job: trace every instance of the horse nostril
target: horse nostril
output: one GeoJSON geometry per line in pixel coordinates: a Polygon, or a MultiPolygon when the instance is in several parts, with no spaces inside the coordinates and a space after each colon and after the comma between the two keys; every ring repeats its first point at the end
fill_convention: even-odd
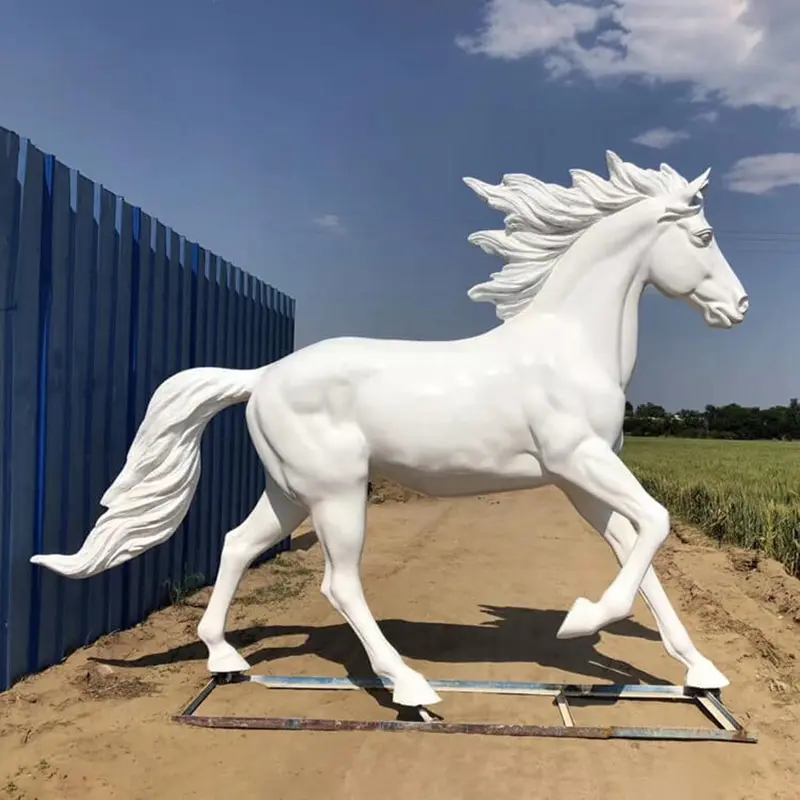
{"type": "Polygon", "coordinates": [[[748,310],[749,306],[749,299],[746,294],[739,301],[738,306],[738,310],[741,315],[745,315],[748,310]]]}

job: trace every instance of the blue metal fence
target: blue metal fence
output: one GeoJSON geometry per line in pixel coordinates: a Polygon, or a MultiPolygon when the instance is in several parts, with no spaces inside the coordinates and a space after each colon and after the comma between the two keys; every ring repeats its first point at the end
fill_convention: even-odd
{"type": "MultiPolygon", "coordinates": [[[[242,406],[227,409],[211,422],[202,444],[203,470],[196,498],[181,529],[166,543],[116,569],[84,581],[72,581],[28,564],[33,553],[76,552],[101,511],[99,498],[117,474],[153,391],[165,378],[182,369],[205,364],[248,369],[277,359],[293,350],[295,301],[176,233],[11,132],[0,127],[0,526],[0,692],[20,677],[58,662],[68,653],[106,633],[134,625],[167,600],[170,586],[181,585],[189,575],[208,584],[215,576],[224,533],[244,518],[263,488],[263,473],[246,431],[242,406]]],[[[268,555],[288,547],[287,539],[268,555]]]]}

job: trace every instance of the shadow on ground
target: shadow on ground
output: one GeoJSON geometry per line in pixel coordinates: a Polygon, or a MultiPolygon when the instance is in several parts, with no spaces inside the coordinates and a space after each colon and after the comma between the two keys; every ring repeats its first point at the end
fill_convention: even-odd
{"type": "MultiPolygon", "coordinates": [[[[665,684],[665,680],[598,652],[599,635],[571,640],[556,640],[556,633],[566,613],[562,610],[481,606],[482,611],[492,618],[478,625],[385,619],[379,623],[387,638],[405,658],[436,663],[527,663],[569,671],[595,682],[665,684]]],[[[255,626],[228,632],[228,641],[238,649],[245,649],[246,658],[253,667],[287,657],[312,654],[344,666],[350,676],[368,676],[372,673],[362,646],[348,626],[343,623],[327,626],[255,626]],[[296,645],[266,644],[268,640],[297,635],[306,637],[304,642],[296,645]],[[252,646],[264,643],[263,647],[253,650],[252,646]]],[[[207,655],[204,645],[199,641],[133,659],[93,659],[117,667],[146,667],[205,659],[207,655]]],[[[630,619],[609,626],[606,630],[611,635],[659,641],[658,633],[630,619]]]]}
{"type": "Polygon", "coordinates": [[[291,542],[291,551],[309,551],[318,541],[315,531],[312,529],[301,534],[293,535],[291,542]]]}

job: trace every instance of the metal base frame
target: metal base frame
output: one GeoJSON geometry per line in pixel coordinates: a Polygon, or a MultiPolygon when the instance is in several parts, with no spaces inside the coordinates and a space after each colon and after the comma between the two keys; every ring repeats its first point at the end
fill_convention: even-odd
{"type": "Polygon", "coordinates": [[[217,686],[244,682],[257,683],[270,689],[337,690],[391,689],[391,684],[378,678],[365,679],[269,676],[253,676],[230,674],[215,676],[181,714],[174,716],[173,720],[182,724],[207,728],[324,731],[403,731],[533,737],[739,742],[757,743],[757,735],[744,729],[722,702],[719,692],[692,689],[680,686],[616,685],[598,684],[590,685],[442,680],[428,682],[438,692],[459,692],[552,697],[561,717],[562,725],[550,725],[449,722],[423,707],[418,707],[419,721],[367,721],[305,718],[201,716],[195,713],[217,686]],[[715,729],[669,727],[626,727],[616,726],[588,727],[575,725],[569,703],[570,698],[609,700],[665,700],[693,704],[717,725],[715,729]]]}

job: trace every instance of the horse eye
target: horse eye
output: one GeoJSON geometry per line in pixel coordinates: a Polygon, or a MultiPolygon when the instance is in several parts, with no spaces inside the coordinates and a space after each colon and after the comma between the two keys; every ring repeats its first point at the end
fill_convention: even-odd
{"type": "Polygon", "coordinates": [[[703,246],[708,246],[712,242],[713,238],[713,232],[710,230],[706,230],[697,234],[697,238],[699,239],[703,246]]]}

